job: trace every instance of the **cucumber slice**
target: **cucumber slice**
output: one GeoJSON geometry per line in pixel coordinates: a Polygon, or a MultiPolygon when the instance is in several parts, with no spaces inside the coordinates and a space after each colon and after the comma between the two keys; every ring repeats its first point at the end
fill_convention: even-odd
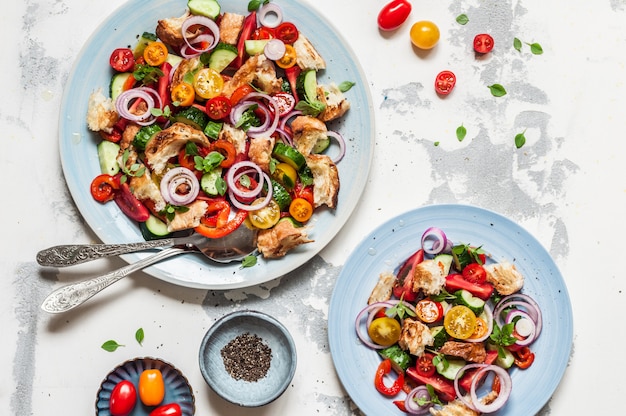
{"type": "Polygon", "coordinates": [[[454,294],[457,299],[459,304],[466,306],[473,311],[476,316],[479,316],[484,311],[485,301],[475,296],[470,292],[464,289],[460,289],[454,293],[454,294]]]}
{"type": "Polygon", "coordinates": [[[304,166],[306,165],[306,160],[304,156],[296,149],[288,145],[278,142],[275,146],[273,150],[273,156],[277,159],[290,165],[298,171],[304,166]]]}
{"type": "Polygon", "coordinates": [[[203,131],[209,121],[208,115],[201,110],[195,107],[191,106],[183,109],[174,116],[172,118],[173,121],[181,122],[189,125],[198,130],[203,131]]]}
{"type": "Polygon", "coordinates": [[[171,53],[168,53],[167,57],[166,58],[166,62],[167,62],[173,67],[171,68],[176,68],[176,67],[183,59],[182,57],[171,53]]]}
{"type": "Polygon", "coordinates": [[[465,361],[461,359],[451,358],[446,358],[446,360],[438,362],[436,366],[437,372],[446,378],[450,380],[454,380],[458,372],[466,365],[465,361]]]}
{"type": "Polygon", "coordinates": [[[443,271],[446,276],[450,273],[451,266],[453,262],[454,259],[452,255],[448,254],[438,254],[440,255],[436,255],[433,259],[437,262],[439,262],[444,266],[443,271]]]}
{"type": "Polygon", "coordinates": [[[187,5],[192,14],[205,16],[214,19],[219,15],[221,9],[219,3],[215,0],[188,0],[187,5]]]}
{"type": "Polygon", "coordinates": [[[297,77],[296,87],[298,95],[303,99],[309,102],[317,101],[317,85],[316,71],[312,69],[304,71],[297,77]]]}
{"type": "Polygon", "coordinates": [[[209,67],[221,73],[225,69],[236,59],[238,55],[237,50],[234,46],[224,43],[219,43],[215,48],[211,54],[208,63],[209,67]]]}
{"type": "Polygon", "coordinates": [[[286,211],[291,203],[292,199],[289,193],[284,186],[283,187],[280,183],[273,179],[271,179],[273,190],[273,198],[277,203],[281,211],[286,211]]]}
{"type": "Polygon", "coordinates": [[[98,144],[97,149],[98,156],[101,172],[106,174],[113,175],[117,174],[120,170],[119,163],[118,165],[117,159],[120,150],[120,146],[116,143],[107,140],[103,140],[98,144]]]}
{"type": "Polygon", "coordinates": [[[222,176],[222,169],[218,167],[205,174],[201,177],[200,184],[201,187],[204,192],[211,196],[223,195],[225,193],[221,193],[219,190],[225,188],[218,183],[223,180],[222,176]]]}
{"type": "Polygon", "coordinates": [[[124,87],[129,77],[134,75],[130,72],[126,72],[124,73],[116,73],[111,79],[109,86],[109,94],[111,98],[115,101],[120,94],[124,91],[124,87]]]}
{"type": "Polygon", "coordinates": [[[268,43],[269,39],[263,39],[255,40],[251,39],[249,40],[245,40],[245,50],[248,55],[253,56],[257,54],[260,54],[264,52],[265,45],[268,43]]]}
{"type": "Polygon", "coordinates": [[[155,34],[148,32],[144,32],[140,38],[139,38],[137,43],[133,51],[134,58],[137,59],[142,56],[144,51],[146,47],[149,43],[157,40],[157,36],[155,34]]]}
{"type": "Polygon", "coordinates": [[[166,224],[162,220],[151,214],[148,219],[144,222],[139,223],[141,232],[145,240],[151,240],[163,238],[169,236],[170,234],[166,224]]]}
{"type": "Polygon", "coordinates": [[[145,150],[147,144],[152,138],[155,134],[162,130],[160,126],[156,124],[151,124],[153,125],[144,126],[138,131],[133,140],[133,145],[138,149],[142,151],[145,150]]]}
{"type": "MultiPolygon", "coordinates": [[[[511,367],[514,363],[515,358],[511,352],[506,348],[501,348],[497,351],[499,351],[498,357],[495,362],[495,364],[505,369],[507,369],[511,367]],[[504,353],[504,357],[500,356],[500,352],[504,353]]],[[[489,345],[489,349],[496,349],[497,347],[489,345]]]]}
{"type": "Polygon", "coordinates": [[[432,335],[434,339],[434,342],[433,347],[436,349],[440,349],[449,338],[449,336],[445,330],[444,326],[435,326],[430,329],[432,335]]]}

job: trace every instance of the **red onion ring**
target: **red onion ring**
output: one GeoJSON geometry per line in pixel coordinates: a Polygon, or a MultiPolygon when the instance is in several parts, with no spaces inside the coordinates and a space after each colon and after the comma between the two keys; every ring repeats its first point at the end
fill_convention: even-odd
{"type": "Polygon", "coordinates": [[[199,193],[200,186],[197,178],[192,171],[184,167],[177,167],[169,170],[161,179],[160,186],[161,193],[165,201],[171,204],[180,206],[189,204],[195,200],[199,193]],[[176,190],[181,185],[187,185],[190,189],[188,193],[184,194],[179,194],[176,190]]]}
{"type": "MultiPolygon", "coordinates": [[[[260,202],[255,203],[251,205],[246,204],[239,201],[234,194],[232,188],[228,190],[231,203],[236,207],[243,210],[250,211],[261,209],[267,206],[271,200],[273,193],[273,189],[271,185],[268,188],[267,194],[264,199],[260,202]]],[[[271,183],[268,175],[263,172],[262,177],[269,184],[271,183]]],[[[258,182],[262,183],[263,179],[258,182]]]]}
{"type": "Polygon", "coordinates": [[[291,146],[293,146],[293,139],[292,135],[285,130],[279,127],[275,129],[277,130],[276,131],[282,138],[283,142],[291,146]]]}
{"type": "Polygon", "coordinates": [[[155,106],[155,101],[153,97],[153,91],[146,87],[138,87],[122,92],[117,98],[115,104],[116,110],[120,117],[124,118],[142,125],[150,124],[152,122],[151,117],[153,117],[151,111],[155,106]],[[140,99],[146,102],[147,108],[145,112],[140,114],[134,114],[130,112],[130,107],[136,99],[140,99]]]}
{"type": "Polygon", "coordinates": [[[513,307],[520,307],[524,309],[535,325],[535,332],[534,337],[530,340],[526,339],[521,341],[524,343],[519,345],[528,345],[534,341],[540,334],[542,329],[542,314],[538,304],[530,296],[520,293],[515,293],[502,298],[498,303],[494,311],[494,319],[499,326],[503,326],[506,322],[504,317],[502,316],[502,312],[508,308],[513,307]]]}
{"type": "Polygon", "coordinates": [[[260,193],[263,188],[264,180],[263,172],[259,166],[253,162],[249,161],[243,161],[233,164],[226,173],[225,180],[230,190],[231,190],[234,196],[244,199],[256,198],[260,193]],[[244,175],[250,174],[254,172],[259,179],[257,185],[254,189],[247,190],[243,190],[236,186],[236,182],[244,175]]]}
{"type": "Polygon", "coordinates": [[[448,242],[445,232],[439,228],[435,227],[429,227],[423,234],[421,238],[421,243],[423,251],[428,254],[435,255],[442,253],[446,249],[448,242]],[[426,244],[432,241],[431,246],[426,244]]]}
{"type": "Polygon", "coordinates": [[[286,49],[284,42],[278,39],[270,39],[266,44],[264,48],[264,55],[269,59],[275,61],[281,59],[285,55],[286,49]]]}
{"type": "Polygon", "coordinates": [[[367,315],[366,327],[369,327],[369,325],[373,319],[373,316],[382,308],[386,308],[390,306],[387,302],[378,302],[368,305],[361,310],[357,316],[355,324],[356,333],[358,338],[367,346],[372,349],[383,349],[387,347],[376,344],[370,340],[369,335],[363,335],[360,329],[363,318],[367,315]]]}
{"type": "MultiPolygon", "coordinates": [[[[473,363],[471,364],[467,364],[459,370],[455,376],[453,383],[456,395],[460,401],[473,411],[476,411],[476,409],[471,401],[465,396],[465,392],[461,391],[459,384],[459,382],[464,373],[469,370],[479,368],[483,368],[487,366],[487,364],[481,364],[473,363]]],[[[477,372],[474,376],[474,381],[476,378],[477,372]]]]}
{"type": "Polygon", "coordinates": [[[339,154],[333,158],[332,159],[333,163],[338,163],[342,160],[345,155],[346,151],[346,146],[345,141],[343,137],[340,133],[333,131],[327,131],[326,135],[330,138],[332,138],[338,143],[339,147],[339,154]]]}
{"type": "Polygon", "coordinates": [[[514,325],[517,333],[524,338],[515,342],[517,345],[526,346],[531,344],[536,338],[536,326],[535,322],[528,313],[522,310],[514,309],[508,312],[505,319],[505,323],[512,323],[516,317],[520,317],[521,319],[516,321],[514,325]],[[530,325],[529,332],[530,333],[526,333],[518,329],[519,322],[526,322],[530,325]]]}
{"type": "Polygon", "coordinates": [[[431,401],[431,397],[427,387],[425,385],[421,385],[416,387],[410,391],[405,399],[405,407],[407,413],[417,415],[421,415],[428,414],[430,409],[435,404],[431,401]],[[423,405],[418,404],[415,399],[426,399],[427,403],[423,405]]]}
{"type": "Polygon", "coordinates": [[[181,29],[186,45],[191,49],[198,53],[205,52],[214,48],[218,44],[220,36],[220,31],[218,25],[211,19],[204,16],[192,15],[183,22],[181,29]],[[206,28],[209,32],[198,36],[192,35],[188,31],[189,28],[198,25],[206,28]],[[210,41],[210,42],[207,48],[203,49],[198,49],[193,46],[191,42],[197,43],[203,41],[210,41]]]}
{"type": "Polygon", "coordinates": [[[285,130],[288,120],[296,116],[303,115],[302,111],[298,110],[293,110],[282,117],[281,117],[279,125],[279,128],[285,130]]]}
{"type": "Polygon", "coordinates": [[[277,115],[280,113],[280,109],[277,102],[274,98],[267,94],[264,93],[250,92],[247,97],[252,98],[260,98],[265,100],[272,106],[273,110],[273,114],[276,115],[272,118],[269,109],[267,113],[266,121],[272,119],[271,125],[267,128],[257,127],[259,128],[252,127],[248,130],[247,134],[251,137],[255,138],[262,137],[270,137],[275,131],[278,126],[279,119],[277,115]]]}
{"type": "Polygon", "coordinates": [[[504,369],[496,365],[486,365],[477,372],[471,384],[470,394],[475,410],[481,413],[492,413],[502,408],[506,403],[512,391],[512,381],[508,372],[504,369]],[[476,389],[479,380],[485,372],[494,372],[500,379],[500,390],[496,399],[488,405],[481,402],[477,395],[476,389]]]}
{"type": "Polygon", "coordinates": [[[258,11],[257,17],[260,25],[270,28],[274,28],[278,26],[283,20],[283,15],[282,10],[277,4],[273,3],[267,3],[261,7],[258,11]],[[273,14],[274,18],[270,18],[273,14]]]}

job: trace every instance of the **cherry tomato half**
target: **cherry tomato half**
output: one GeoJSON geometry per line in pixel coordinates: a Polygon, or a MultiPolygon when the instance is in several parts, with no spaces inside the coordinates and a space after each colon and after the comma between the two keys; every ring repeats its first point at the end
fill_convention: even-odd
{"type": "Polygon", "coordinates": [[[143,56],[147,64],[153,66],[159,66],[165,62],[168,55],[168,51],[167,46],[163,43],[158,41],[154,41],[149,43],[144,50],[143,56]]]}
{"type": "MultiPolygon", "coordinates": [[[[273,97],[275,101],[278,105],[279,111],[279,116],[283,116],[287,114],[295,108],[296,101],[294,96],[286,92],[279,92],[275,94],[274,93],[273,97]]],[[[269,107],[272,108],[274,107],[269,107]]]]}
{"type": "Polygon", "coordinates": [[[253,87],[249,84],[244,84],[239,87],[234,91],[230,97],[231,105],[235,106],[239,101],[250,93],[255,91],[253,87]]]}
{"type": "Polygon", "coordinates": [[[422,322],[427,323],[433,323],[443,318],[443,308],[440,302],[437,302],[427,298],[418,301],[415,308],[417,316],[422,322]]]}
{"type": "Polygon", "coordinates": [[[223,87],[224,81],[220,73],[214,69],[210,68],[201,68],[195,75],[193,84],[196,95],[204,99],[209,99],[218,96],[221,92],[223,87]]]}
{"type": "Polygon", "coordinates": [[[412,8],[411,3],[405,0],[393,0],[382,8],[378,16],[377,22],[380,29],[384,31],[391,31],[396,29],[402,25],[406,20],[411,12],[412,8]]]}
{"type": "Polygon", "coordinates": [[[110,64],[112,68],[119,72],[127,72],[133,69],[135,64],[135,61],[132,50],[128,48],[118,48],[113,51],[110,57],[110,64]]]}
{"type": "Polygon", "coordinates": [[[486,272],[484,268],[480,265],[476,263],[469,263],[462,271],[462,277],[467,281],[473,283],[484,283],[486,280],[486,272]]]}
{"type": "Polygon", "coordinates": [[[206,112],[211,119],[215,120],[219,120],[227,116],[230,112],[232,108],[231,101],[226,97],[221,95],[212,98],[206,102],[206,112]]]}
{"type": "Polygon", "coordinates": [[[273,39],[276,37],[274,29],[262,26],[258,28],[253,32],[252,37],[253,40],[262,40],[273,39]]]}
{"type": "Polygon", "coordinates": [[[133,383],[127,380],[123,380],[116,384],[111,393],[109,401],[109,410],[112,416],[126,416],[132,411],[136,403],[136,389],[133,383]]]}
{"type": "Polygon", "coordinates": [[[494,39],[488,34],[479,34],[475,36],[473,44],[475,51],[482,54],[490,52],[494,46],[494,39]]]}
{"type": "Polygon", "coordinates": [[[313,207],[306,199],[302,198],[294,198],[289,207],[289,213],[296,221],[300,222],[304,222],[308,221],[311,217],[313,213],[313,207]]]}
{"type": "Polygon", "coordinates": [[[160,370],[156,369],[147,369],[142,372],[139,378],[139,396],[143,404],[147,406],[157,406],[163,401],[165,394],[165,388],[162,374],[160,370]]]}
{"type": "Polygon", "coordinates": [[[433,362],[434,354],[426,352],[417,358],[415,366],[417,373],[425,377],[429,377],[435,374],[436,368],[433,362]]]}
{"type": "Polygon", "coordinates": [[[440,32],[438,26],[430,21],[419,21],[414,23],[410,31],[410,37],[413,44],[418,48],[426,50],[431,49],[436,45],[440,37],[440,32]]]}
{"type": "Polygon", "coordinates": [[[455,305],[446,314],[444,318],[444,327],[447,333],[451,336],[458,339],[467,339],[476,331],[476,315],[468,307],[461,305],[455,305]]]}
{"type": "Polygon", "coordinates": [[[295,49],[292,45],[286,44],[286,50],[284,56],[280,59],[275,62],[277,66],[284,69],[291,68],[296,64],[297,60],[297,54],[295,49]]]}
{"type": "Polygon", "coordinates": [[[380,318],[377,318],[373,320],[368,329],[368,334],[374,343],[383,346],[391,346],[397,342],[401,334],[401,326],[397,320],[389,317],[384,317],[380,318]]]}
{"type": "Polygon", "coordinates": [[[435,84],[435,90],[438,94],[445,95],[449,94],[455,86],[456,82],[456,77],[454,73],[448,70],[444,70],[439,73],[436,77],[435,84]]]}
{"type": "Polygon", "coordinates": [[[290,22],[283,22],[274,29],[276,38],[282,41],[286,44],[292,44],[298,39],[299,35],[298,30],[294,24],[290,22]]]}
{"type": "Polygon", "coordinates": [[[180,106],[190,106],[194,103],[195,97],[195,90],[192,84],[185,82],[181,82],[174,87],[171,92],[171,97],[172,101],[180,106]]]}

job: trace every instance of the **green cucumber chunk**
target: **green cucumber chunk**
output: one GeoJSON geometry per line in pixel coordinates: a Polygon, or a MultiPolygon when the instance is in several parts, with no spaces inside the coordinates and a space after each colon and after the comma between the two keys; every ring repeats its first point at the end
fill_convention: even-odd
{"type": "Polygon", "coordinates": [[[290,146],[280,142],[277,142],[273,150],[273,156],[277,159],[290,165],[298,172],[302,167],[306,165],[306,160],[304,156],[296,149],[290,146]]]}
{"type": "Polygon", "coordinates": [[[477,316],[481,315],[484,309],[485,303],[481,298],[476,297],[470,292],[464,289],[459,289],[454,294],[457,299],[458,304],[463,305],[469,308],[477,316]]]}
{"type": "Polygon", "coordinates": [[[215,0],[188,0],[187,6],[192,14],[197,15],[205,16],[214,19],[219,15],[221,9],[219,3],[215,0]]]}
{"type": "Polygon", "coordinates": [[[260,40],[249,39],[244,42],[245,46],[245,50],[248,55],[253,56],[257,54],[262,54],[264,51],[265,45],[268,43],[269,39],[258,39],[260,40]]]}
{"type": "Polygon", "coordinates": [[[433,347],[436,349],[440,349],[449,338],[449,336],[445,330],[444,326],[435,326],[430,328],[430,330],[434,340],[433,347]]]}
{"type": "Polygon", "coordinates": [[[139,38],[137,43],[133,51],[134,58],[137,59],[142,56],[145,49],[148,44],[152,42],[157,40],[157,36],[155,34],[148,32],[143,32],[142,36],[139,38]]]}
{"type": "Polygon", "coordinates": [[[162,130],[160,126],[156,124],[151,125],[143,126],[136,134],[133,140],[133,145],[141,151],[144,151],[148,142],[153,138],[155,134],[162,130]]]}
{"type": "Polygon", "coordinates": [[[330,138],[327,136],[319,138],[318,138],[315,144],[312,149],[312,153],[319,154],[323,152],[329,147],[330,143],[330,138]]]}
{"type": "Polygon", "coordinates": [[[167,227],[167,224],[157,217],[151,214],[147,220],[139,224],[142,235],[145,240],[151,240],[163,238],[169,236],[170,232],[167,227]]]}
{"type": "Polygon", "coordinates": [[[118,173],[120,169],[117,159],[120,150],[120,146],[116,143],[106,140],[104,140],[99,143],[97,147],[97,151],[101,172],[105,174],[114,175],[118,173]]]}
{"type": "Polygon", "coordinates": [[[218,44],[210,55],[208,63],[209,68],[213,69],[221,73],[225,69],[237,58],[238,54],[237,49],[232,45],[224,43],[218,43],[218,44]]]}
{"type": "Polygon", "coordinates": [[[286,211],[291,203],[292,199],[289,193],[284,186],[277,181],[273,179],[271,179],[272,186],[273,192],[272,198],[276,201],[281,211],[286,211]]]}
{"type": "Polygon", "coordinates": [[[441,360],[437,363],[436,368],[437,372],[441,375],[450,380],[454,380],[457,374],[466,364],[465,360],[454,358],[446,358],[445,360],[441,360]]]}
{"type": "Polygon", "coordinates": [[[117,73],[112,76],[109,86],[109,95],[114,102],[120,94],[124,91],[124,87],[129,77],[134,75],[130,72],[126,72],[122,73],[117,73]]]}
{"type": "Polygon", "coordinates": [[[437,255],[432,259],[435,261],[440,263],[444,266],[443,269],[443,273],[447,276],[450,272],[451,266],[453,262],[454,259],[452,255],[443,253],[438,255],[437,255]]]}
{"type": "Polygon", "coordinates": [[[203,131],[209,121],[208,115],[201,110],[192,106],[185,108],[172,117],[172,120],[176,122],[181,122],[187,124],[196,129],[203,131]]]}
{"type": "Polygon", "coordinates": [[[207,194],[211,196],[224,195],[225,189],[224,181],[222,177],[222,168],[218,167],[205,174],[201,177],[200,184],[202,190],[207,194]]]}
{"type": "Polygon", "coordinates": [[[317,101],[317,75],[315,69],[310,69],[302,72],[298,77],[296,83],[296,87],[299,97],[309,102],[317,101]]]}

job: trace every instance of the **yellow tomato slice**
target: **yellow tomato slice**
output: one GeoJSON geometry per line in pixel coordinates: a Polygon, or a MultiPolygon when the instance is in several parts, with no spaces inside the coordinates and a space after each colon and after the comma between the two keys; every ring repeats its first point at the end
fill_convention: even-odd
{"type": "Polygon", "coordinates": [[[285,44],[286,49],[285,53],[281,59],[275,61],[277,65],[281,68],[286,69],[292,67],[296,64],[297,58],[297,54],[295,49],[292,45],[285,44]]]}
{"type": "Polygon", "coordinates": [[[168,54],[168,50],[166,45],[159,41],[155,41],[148,44],[144,50],[143,55],[144,59],[148,65],[155,66],[159,66],[165,62],[167,58],[168,54]]]}
{"type": "Polygon", "coordinates": [[[451,308],[446,314],[444,318],[444,327],[447,333],[451,336],[458,339],[467,339],[473,334],[476,329],[476,315],[467,307],[462,305],[458,305],[451,308]]]}
{"type": "Polygon", "coordinates": [[[373,342],[382,346],[390,346],[394,344],[399,340],[401,332],[401,327],[398,321],[389,317],[381,317],[373,320],[368,329],[368,333],[373,342]]]}
{"type": "MultiPolygon", "coordinates": [[[[280,209],[276,201],[272,200],[265,207],[255,210],[250,211],[248,217],[251,224],[255,227],[261,229],[266,229],[270,228],[276,224],[280,219],[280,209]]],[[[261,202],[264,198],[259,198],[252,203],[252,205],[256,204],[261,202]]]]}
{"type": "Polygon", "coordinates": [[[283,162],[276,164],[273,176],[284,186],[288,189],[293,189],[296,183],[298,176],[296,170],[290,165],[286,163],[283,162]]]}
{"type": "Polygon", "coordinates": [[[219,72],[211,68],[203,68],[196,73],[194,77],[194,87],[196,95],[204,99],[209,99],[220,95],[222,91],[224,82],[222,77],[219,72]]]}
{"type": "Polygon", "coordinates": [[[477,316],[476,321],[476,325],[475,330],[471,336],[470,335],[469,339],[479,339],[485,336],[488,330],[488,326],[487,322],[483,319],[477,316]]]}
{"type": "Polygon", "coordinates": [[[184,82],[177,84],[172,90],[171,93],[171,98],[173,102],[181,106],[190,106],[194,103],[195,97],[195,92],[194,88],[191,84],[184,82]]]}

